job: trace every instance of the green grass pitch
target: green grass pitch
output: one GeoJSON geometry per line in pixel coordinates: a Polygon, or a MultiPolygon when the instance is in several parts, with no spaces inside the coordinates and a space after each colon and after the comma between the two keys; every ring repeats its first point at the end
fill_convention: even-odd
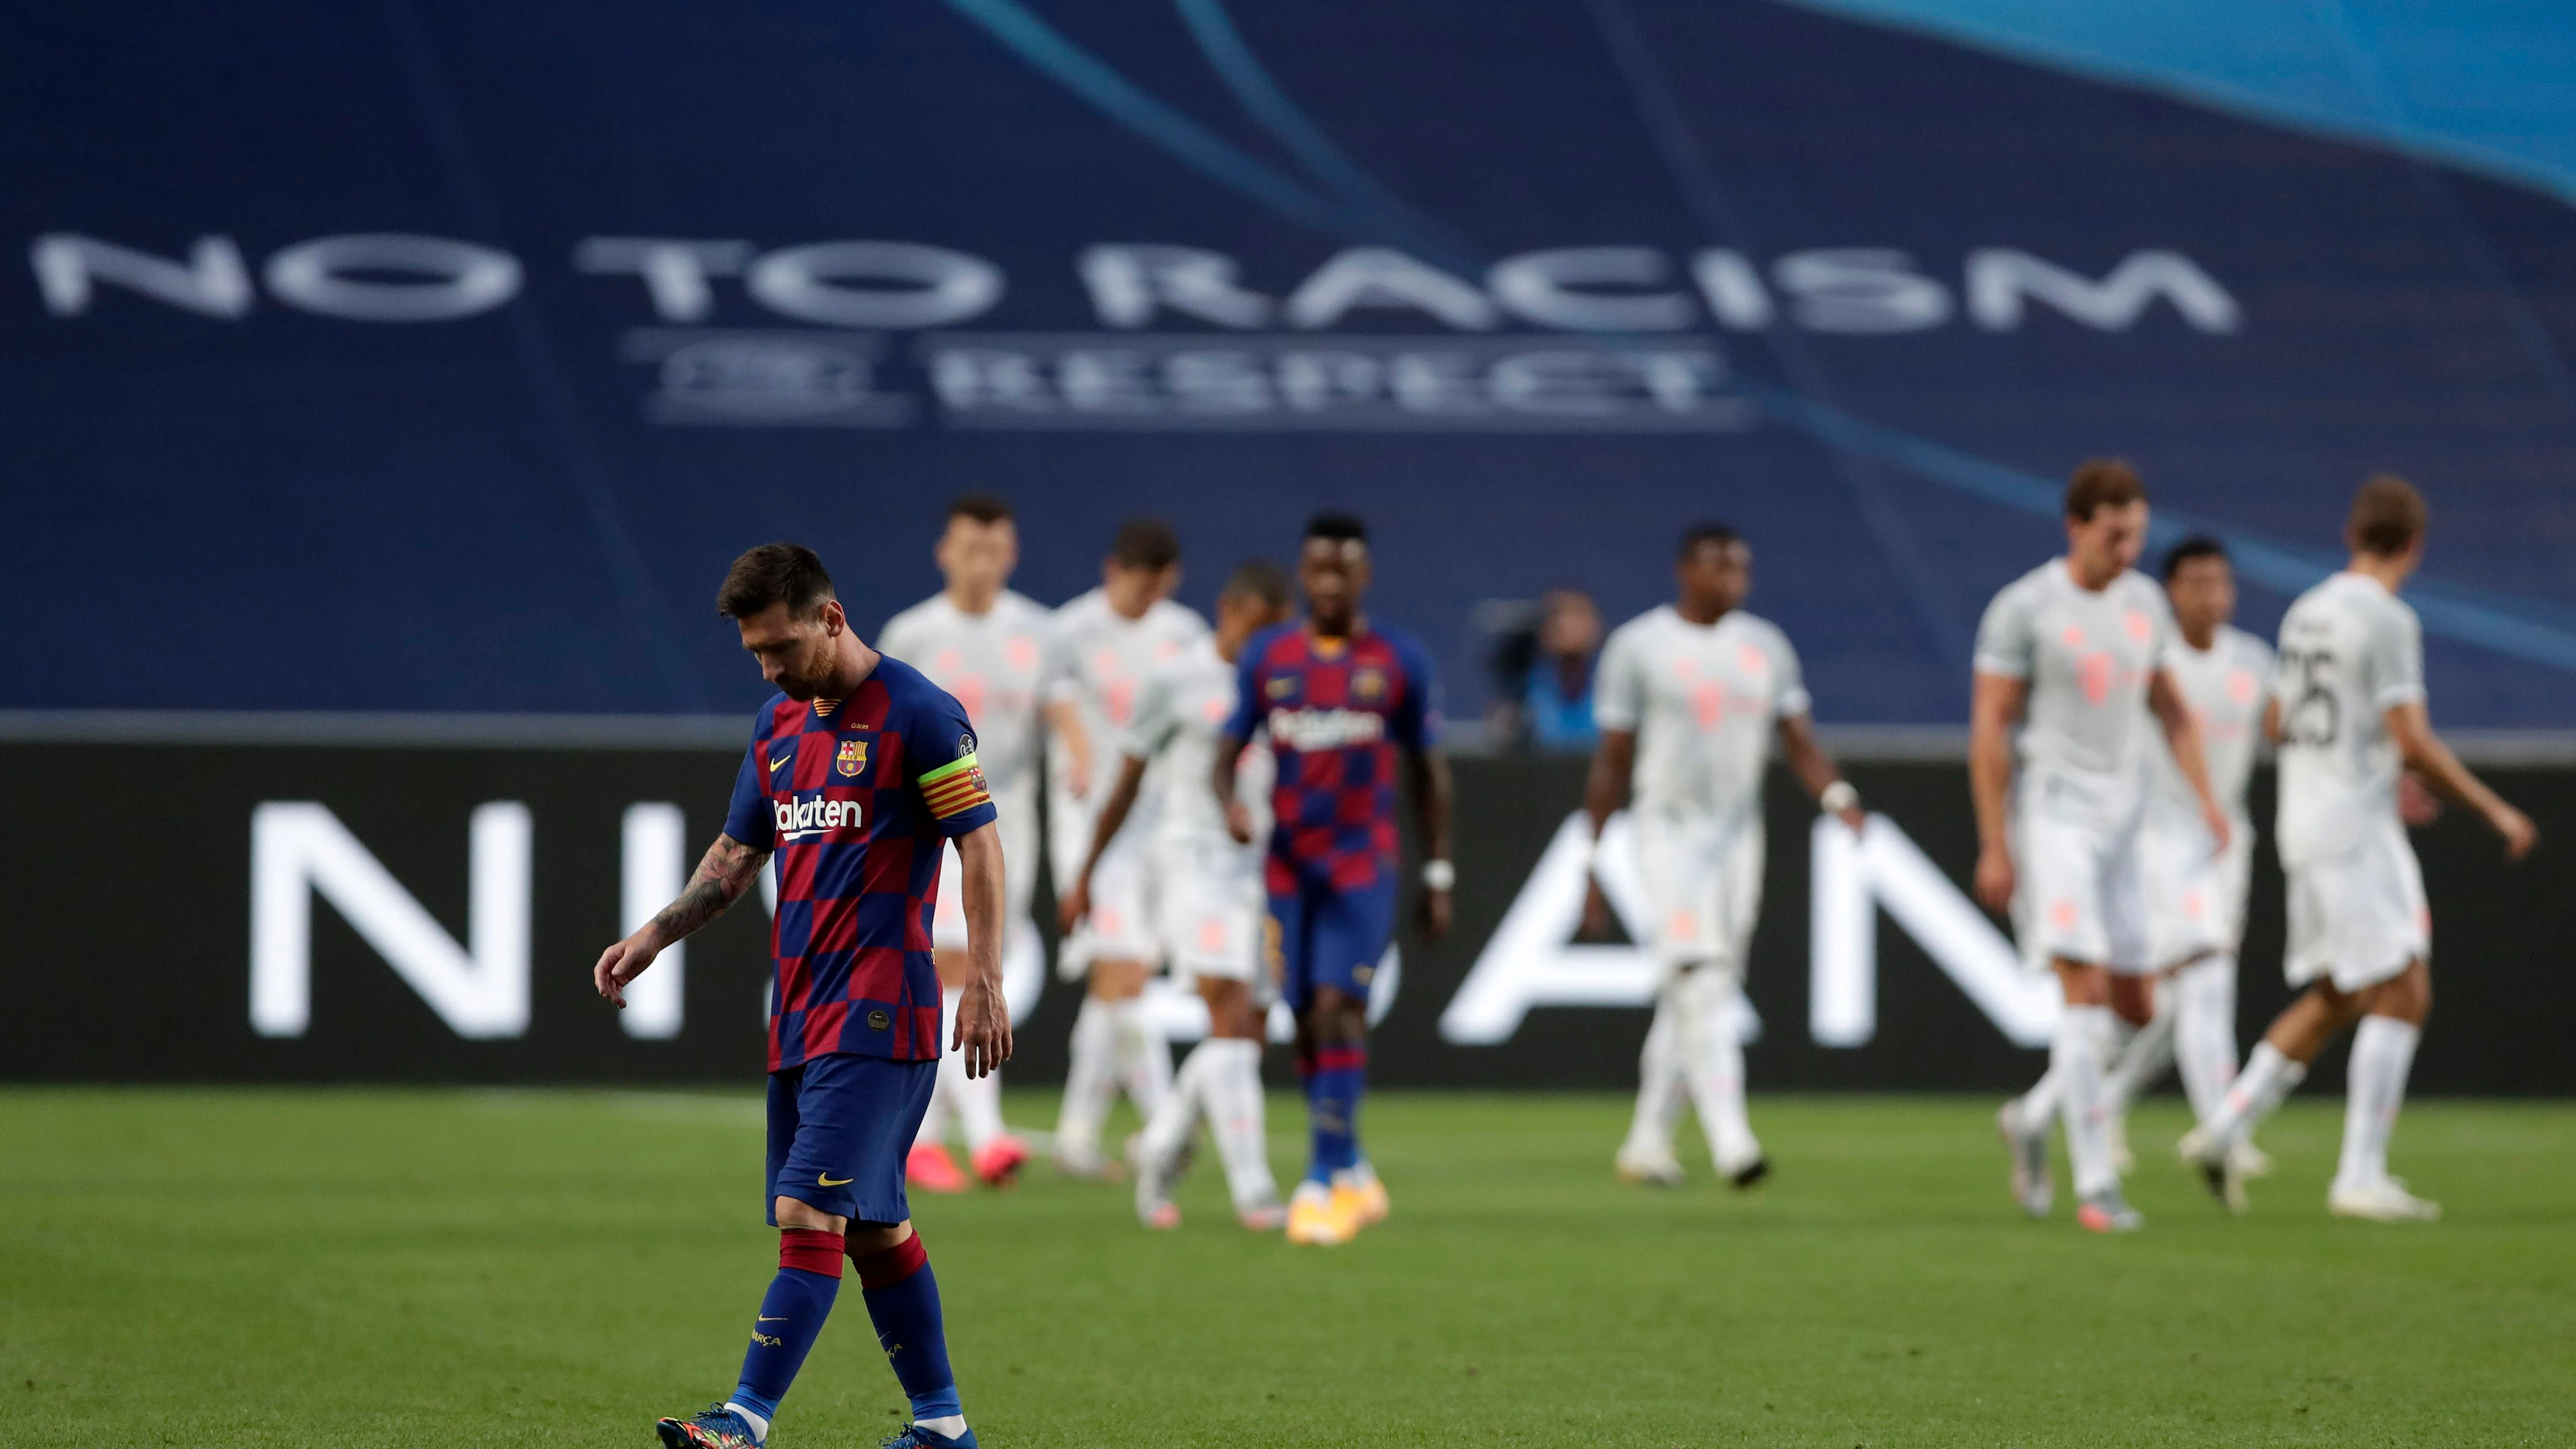
{"type": "MultiPolygon", "coordinates": [[[[1984,1100],[1757,1098],[1754,1115],[1780,1171],[1749,1196],[1709,1182],[1670,1192],[1618,1187],[1607,1172],[1626,1106],[1613,1097],[1378,1094],[1365,1124],[1396,1215],[1349,1247],[1299,1251],[1235,1228],[1208,1159],[1183,1188],[1184,1228],[1157,1236],[1135,1226],[1124,1187],[1060,1181],[1042,1167],[1017,1192],[915,1200],[943,1290],[966,1410],[989,1446],[1284,1445],[2536,1444],[2576,1442],[2576,1105],[2415,1103],[2399,1128],[2397,1166],[2451,1214],[2432,1228],[2347,1224],[2323,1213],[2341,1104],[2297,1102],[2263,1136],[2281,1162],[2246,1221],[2223,1220],[2161,1151],[2182,1125],[2178,1107],[2150,1103],[2136,1121],[2145,1234],[2109,1241],[2013,1214],[1984,1100]]],[[[0,1444],[57,1449],[334,1445],[649,1449],[652,1418],[697,1408],[728,1390],[775,1248],[759,1217],[760,1109],[747,1095],[23,1090],[0,1099],[0,1444]]],[[[870,1446],[899,1427],[901,1402],[851,1290],[780,1415],[777,1449],[870,1446]]],[[[1273,1100],[1282,1178],[1298,1158],[1293,1102],[1273,1100]]],[[[1048,1121],[1051,1099],[1015,1093],[1013,1121],[1048,1121]]]]}

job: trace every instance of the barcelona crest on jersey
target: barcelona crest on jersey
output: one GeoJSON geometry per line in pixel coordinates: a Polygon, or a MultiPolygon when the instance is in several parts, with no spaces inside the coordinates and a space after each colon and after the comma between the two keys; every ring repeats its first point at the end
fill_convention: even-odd
{"type": "Polygon", "coordinates": [[[867,763],[867,741],[859,739],[851,739],[840,742],[836,764],[837,773],[845,777],[855,778],[863,772],[867,763]]]}

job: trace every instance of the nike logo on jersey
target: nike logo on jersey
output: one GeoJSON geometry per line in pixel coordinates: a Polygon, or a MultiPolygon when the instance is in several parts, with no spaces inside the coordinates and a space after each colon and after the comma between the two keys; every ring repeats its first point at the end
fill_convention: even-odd
{"type": "Polygon", "coordinates": [[[768,769],[773,772],[785,766],[794,758],[794,752],[790,751],[789,753],[769,762],[768,769]]]}
{"type": "Polygon", "coordinates": [[[827,1188],[845,1185],[855,1180],[851,1178],[832,1179],[826,1174],[818,1174],[817,1184],[827,1188]]]}

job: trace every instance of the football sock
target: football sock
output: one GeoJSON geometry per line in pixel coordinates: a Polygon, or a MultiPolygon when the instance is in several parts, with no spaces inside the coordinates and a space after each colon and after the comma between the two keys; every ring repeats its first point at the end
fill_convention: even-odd
{"type": "Polygon", "coordinates": [[[1147,1011],[1142,997],[1110,1003],[1118,1078],[1140,1115],[1150,1117],[1172,1086],[1173,1071],[1169,1045],[1147,1011]]]}
{"type": "Polygon", "coordinates": [[[2236,995],[2236,962],[2232,955],[2216,955],[2185,968],[2171,980],[2171,996],[2174,1006],[2173,1049],[2179,1074],[2197,1120],[2206,1123],[2215,1116],[2237,1071],[2235,1027],[2236,995]]]}
{"type": "Polygon", "coordinates": [[[2175,1060],[2174,1038],[2176,1029],[2173,993],[2160,983],[2156,988],[2155,1013],[2147,1025],[2129,1033],[2126,1042],[2118,1047],[2105,1074],[2106,1104],[2112,1115],[2124,1115],[2135,1098],[2155,1083],[2175,1060]]]}
{"type": "Polygon", "coordinates": [[[2104,1006],[2068,1006],[2062,1011],[2052,1044],[2052,1072],[2057,1079],[2074,1189],[2080,1198],[2117,1190],[2118,1179],[2110,1148],[2103,1076],[2105,1048],[2111,1032],[2112,1011],[2104,1006]]]}
{"type": "Polygon", "coordinates": [[[962,1409],[948,1355],[938,1288],[917,1233],[891,1248],[854,1258],[869,1315],[898,1382],[908,1396],[914,1420],[951,1437],[963,1429],[962,1409]],[[954,1428],[939,1427],[952,1417],[959,1419],[954,1428]]]}
{"type": "Polygon", "coordinates": [[[1185,1059],[1161,1101],[1147,1118],[1140,1140],[1143,1152],[1153,1158],[1163,1158],[1179,1151],[1194,1133],[1204,1100],[1210,1060],[1207,1049],[1216,1043],[1209,1039],[1198,1044],[1185,1059]]]}
{"type": "Polygon", "coordinates": [[[1669,990],[1659,994],[1657,1006],[1639,1057],[1639,1093],[1623,1154],[1645,1157],[1670,1155],[1678,1111],[1685,1089],[1685,1074],[1676,1038],[1669,990]]]}
{"type": "Polygon", "coordinates": [[[2365,1015],[2356,1031],[2348,1065],[2348,1098],[2345,1128],[2336,1184],[2345,1188],[2365,1188],[2387,1178],[2387,1153],[2421,1028],[2391,1017],[2365,1015]]]}
{"type": "Polygon", "coordinates": [[[2044,1129],[2058,1112],[2060,1075],[2056,1066],[2056,1057],[2052,1046],[2050,1065],[2037,1082],[2016,1100],[2018,1114],[2025,1131],[2044,1129]]]}
{"type": "Polygon", "coordinates": [[[1329,1184],[1335,1172],[1352,1167],[1358,1162],[1357,1121],[1365,1083],[1366,1051],[1365,1043],[1336,1043],[1317,1046],[1306,1081],[1311,1142],[1308,1180],[1329,1184]]]}
{"type": "Polygon", "coordinates": [[[1114,1073],[1116,1046],[1109,1003],[1087,994],[1078,1012],[1069,1043],[1069,1065],[1056,1134],[1056,1152],[1059,1159],[1096,1155],[1101,1127],[1116,1089],[1114,1073]]]}
{"type": "MultiPolygon", "coordinates": [[[[945,1050],[940,1059],[930,1115],[926,1116],[923,1136],[928,1137],[930,1116],[940,1118],[942,1131],[951,1117],[959,1127],[969,1152],[978,1151],[1005,1133],[1000,1104],[1000,1083],[997,1071],[978,1078],[968,1075],[963,1051],[945,1050]]],[[[951,987],[944,992],[945,1020],[953,1031],[963,992],[951,987]]]]}
{"type": "Polygon", "coordinates": [[[1262,1044],[1253,1040],[1218,1038],[1203,1041],[1192,1057],[1208,1059],[1199,1089],[1235,1207],[1242,1208],[1276,1201],[1277,1187],[1268,1161],[1265,1124],[1266,1106],[1260,1075],[1262,1044]]]}
{"type": "Polygon", "coordinates": [[[769,1417],[740,1402],[738,1398],[729,1398],[724,1407],[743,1419],[752,1428],[755,1440],[764,1443],[769,1433],[770,1421],[769,1417]]]}
{"type": "Polygon", "coordinates": [[[1721,1173],[1737,1172],[1762,1155],[1747,1118],[1737,992],[1731,978],[1705,965],[1686,974],[1675,990],[1678,1041],[1686,1063],[1689,1094],[1708,1140],[1714,1164],[1721,1173]]]}
{"type": "Polygon", "coordinates": [[[844,1240],[843,1234],[807,1229],[781,1229],[780,1267],[761,1305],[737,1388],[728,1401],[751,1411],[762,1421],[754,1428],[766,1438],[766,1423],[794,1380],[830,1312],[839,1287],[844,1240]]]}
{"type": "Polygon", "coordinates": [[[2254,1126],[2276,1109],[2306,1075],[2306,1066],[2288,1058],[2267,1040],[2257,1043],[2244,1069],[2223,1095],[2219,1109],[2207,1125],[2212,1135],[2232,1146],[2248,1138],[2254,1126]]]}

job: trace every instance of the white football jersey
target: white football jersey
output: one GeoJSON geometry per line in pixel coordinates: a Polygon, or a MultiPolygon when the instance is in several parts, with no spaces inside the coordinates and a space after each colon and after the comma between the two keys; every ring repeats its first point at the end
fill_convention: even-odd
{"type": "Polygon", "coordinates": [[[2343,853],[2395,820],[2400,755],[2385,726],[2385,712],[2396,705],[2424,699],[2421,629],[2415,612],[2375,579],[2343,571],[2307,590],[2291,605],[2281,627],[2279,664],[2283,738],[2279,746],[2277,844],[2284,866],[2295,867],[2343,853]]]}
{"type": "MultiPolygon", "coordinates": [[[[2240,833],[2247,825],[2245,793],[2258,750],[2264,707],[2274,688],[2274,657],[2271,648],[2255,636],[2228,625],[2220,625],[2208,651],[2194,649],[2178,632],[2164,662],[2199,729],[2213,793],[2240,833]]],[[[2198,822],[2199,804],[2158,730],[2151,749],[2153,775],[2149,809],[2160,817],[2198,822]]]]}
{"type": "Polygon", "coordinates": [[[1237,773],[1237,798],[1250,807],[1254,818],[1254,844],[1237,844],[1228,834],[1223,810],[1210,784],[1223,727],[1231,717],[1237,701],[1237,666],[1221,658],[1212,635],[1193,642],[1173,661],[1151,673],[1138,696],[1133,718],[1116,745],[1128,757],[1151,761],[1164,782],[1156,827],[1156,845],[1173,850],[1217,846],[1257,860],[1268,831],[1270,762],[1267,747],[1257,741],[1247,746],[1237,773]]]}
{"type": "Polygon", "coordinates": [[[2142,800],[2150,738],[2158,729],[2145,703],[2153,672],[2165,663],[2175,631],[2163,589],[2134,570],[2124,572],[2098,593],[2080,587],[2060,557],[2033,570],[1998,593],[1979,624],[1973,667],[1977,672],[2027,681],[2028,691],[2018,747],[2021,771],[2017,787],[2024,808],[2103,829],[2120,829],[2134,823],[2142,800]]]}
{"type": "MultiPolygon", "coordinates": [[[[1115,612],[1100,589],[1091,590],[1055,610],[1043,686],[1048,703],[1070,700],[1076,703],[1092,753],[1092,777],[1082,808],[1087,811],[1106,798],[1121,767],[1118,740],[1133,722],[1140,694],[1152,673],[1177,661],[1188,647],[1210,636],[1208,626],[1196,612],[1169,600],[1156,601],[1141,617],[1131,620],[1115,612]]],[[[1150,821],[1160,774],[1151,770],[1130,820],[1139,827],[1150,821]]],[[[1050,763],[1059,773],[1069,767],[1060,747],[1051,746],[1050,763]]]]}
{"type": "Polygon", "coordinates": [[[1694,625],[1666,604],[1621,625],[1607,640],[1598,666],[1594,718],[1601,729],[1631,731],[1638,735],[1631,784],[1633,809],[1665,815],[1735,820],[1758,815],[1761,784],[1778,718],[1807,715],[1811,707],[1797,657],[1782,631],[1767,621],[1737,609],[1708,626],[1694,625]]]}
{"type": "Polygon", "coordinates": [[[1038,695],[1050,626],[1049,610],[1021,594],[1004,590],[984,615],[965,614],[943,593],[903,611],[887,622],[876,643],[881,650],[912,665],[960,702],[977,733],[977,758],[992,791],[1013,790],[1035,779],[1038,695]]]}

